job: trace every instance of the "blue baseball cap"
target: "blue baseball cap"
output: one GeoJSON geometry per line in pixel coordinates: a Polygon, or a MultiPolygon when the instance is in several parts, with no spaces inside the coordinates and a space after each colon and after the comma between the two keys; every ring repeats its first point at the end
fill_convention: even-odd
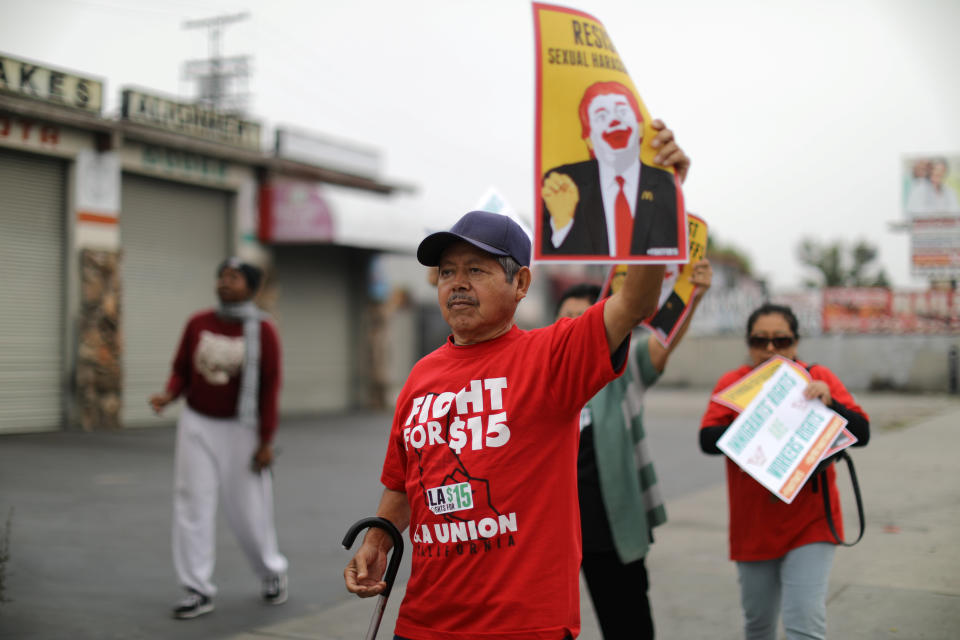
{"type": "Polygon", "coordinates": [[[471,211],[463,216],[447,231],[436,232],[426,237],[420,244],[417,251],[418,262],[426,266],[438,266],[442,252],[452,243],[458,241],[465,241],[482,250],[497,256],[510,256],[523,266],[529,267],[531,255],[531,244],[527,235],[515,221],[504,215],[483,211],[471,211]]]}

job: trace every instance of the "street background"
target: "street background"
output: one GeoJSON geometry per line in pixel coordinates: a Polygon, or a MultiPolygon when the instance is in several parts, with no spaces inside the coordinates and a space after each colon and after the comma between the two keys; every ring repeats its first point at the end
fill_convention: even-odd
{"type": "MultiPolygon", "coordinates": [[[[0,441],[0,518],[12,517],[4,596],[0,609],[0,638],[137,638],[334,639],[363,637],[375,602],[355,599],[344,591],[341,572],[350,555],[339,543],[351,522],[374,513],[381,489],[378,478],[391,416],[383,412],[363,412],[283,421],[278,432],[279,459],[276,470],[277,518],[281,550],[290,558],[291,599],[279,608],[260,604],[259,586],[226,526],[219,527],[216,611],[193,621],[170,619],[170,607],[179,596],[170,558],[173,429],[168,427],[91,433],[72,431],[4,436],[0,441]]],[[[867,532],[860,545],[837,551],[828,606],[831,638],[953,639],[960,624],[960,467],[956,463],[960,399],[945,395],[860,394],[857,398],[870,414],[874,435],[868,448],[853,450],[866,508],[867,532]]],[[[721,459],[699,453],[696,430],[709,393],[705,390],[653,389],[647,396],[646,422],[656,466],[667,500],[669,523],[656,530],[656,541],[648,558],[652,604],[659,638],[739,638],[740,618],[735,570],[726,555],[726,498],[721,459]]],[[[591,607],[584,591],[582,639],[600,638],[591,607]]],[[[848,532],[856,525],[845,472],[839,472],[848,532]]],[[[392,596],[379,637],[389,638],[403,588],[392,596]]],[[[406,557],[398,582],[405,582],[410,566],[406,557]]]]}

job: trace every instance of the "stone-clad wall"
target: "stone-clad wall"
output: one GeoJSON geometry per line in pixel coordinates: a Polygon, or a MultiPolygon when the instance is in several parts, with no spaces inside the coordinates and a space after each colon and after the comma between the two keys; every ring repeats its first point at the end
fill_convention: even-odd
{"type": "Polygon", "coordinates": [[[122,394],[122,373],[121,366],[122,338],[120,327],[120,254],[112,251],[84,249],[80,253],[81,302],[80,308],[76,370],[76,385],[79,423],[85,431],[120,428],[120,410],[122,394]]]}

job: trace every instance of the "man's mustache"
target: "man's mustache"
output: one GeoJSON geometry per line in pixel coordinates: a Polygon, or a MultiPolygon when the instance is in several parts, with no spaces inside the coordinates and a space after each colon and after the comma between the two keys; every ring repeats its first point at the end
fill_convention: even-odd
{"type": "Polygon", "coordinates": [[[464,293],[454,293],[449,296],[446,304],[448,308],[457,303],[462,302],[475,305],[477,303],[477,299],[464,293]]]}

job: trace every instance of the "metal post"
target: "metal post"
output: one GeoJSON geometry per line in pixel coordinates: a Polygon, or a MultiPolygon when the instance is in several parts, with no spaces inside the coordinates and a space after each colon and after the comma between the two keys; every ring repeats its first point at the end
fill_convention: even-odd
{"type": "Polygon", "coordinates": [[[948,368],[949,392],[956,395],[960,389],[960,364],[960,348],[956,345],[952,345],[949,350],[948,355],[948,368]]]}

